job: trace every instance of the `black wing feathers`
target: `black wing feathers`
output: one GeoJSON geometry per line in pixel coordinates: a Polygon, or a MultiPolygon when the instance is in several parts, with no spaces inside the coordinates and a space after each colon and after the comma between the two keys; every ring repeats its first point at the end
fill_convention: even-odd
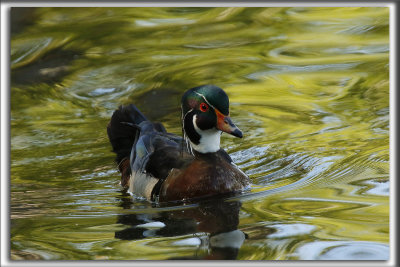
{"type": "Polygon", "coordinates": [[[111,120],[107,126],[107,130],[108,136],[114,152],[117,154],[116,158],[116,162],[119,164],[124,157],[129,157],[133,145],[139,136],[140,132],[140,128],[136,127],[140,123],[147,120],[143,114],[132,104],[127,106],[120,106],[113,114],[111,120]]]}

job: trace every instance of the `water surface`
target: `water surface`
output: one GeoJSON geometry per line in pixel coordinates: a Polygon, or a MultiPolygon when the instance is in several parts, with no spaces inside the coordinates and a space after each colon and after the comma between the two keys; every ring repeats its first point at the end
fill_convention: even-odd
{"type": "Polygon", "coordinates": [[[389,254],[389,8],[325,8],[171,8],[52,8],[16,9],[12,10],[11,60],[11,260],[119,260],[214,259],[263,260],[388,260],[389,254]],[[183,205],[158,205],[130,196],[119,187],[119,176],[106,132],[106,126],[113,111],[121,104],[134,103],[150,119],[162,122],[170,132],[181,134],[179,100],[185,90],[203,84],[214,84],[224,88],[231,100],[231,116],[244,133],[243,140],[223,134],[221,144],[252,181],[251,191],[239,196],[183,205]]]}

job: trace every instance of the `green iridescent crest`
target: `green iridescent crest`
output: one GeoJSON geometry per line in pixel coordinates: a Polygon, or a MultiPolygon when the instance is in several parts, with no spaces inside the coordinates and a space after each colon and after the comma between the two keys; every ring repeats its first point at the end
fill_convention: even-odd
{"type": "Polygon", "coordinates": [[[196,109],[200,103],[205,101],[214,108],[218,109],[222,114],[227,115],[229,114],[229,99],[226,93],[220,88],[214,85],[205,85],[196,87],[189,90],[183,95],[182,100],[182,109],[184,114],[191,109],[196,109]]]}

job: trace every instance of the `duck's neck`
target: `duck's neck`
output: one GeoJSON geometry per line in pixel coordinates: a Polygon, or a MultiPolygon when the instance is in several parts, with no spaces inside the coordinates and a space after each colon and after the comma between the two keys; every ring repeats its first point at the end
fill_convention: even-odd
{"type": "Polygon", "coordinates": [[[212,129],[203,131],[199,129],[195,130],[200,134],[199,144],[196,144],[191,141],[190,142],[191,147],[198,152],[203,153],[214,153],[220,150],[220,141],[221,131],[212,129]]]}
{"type": "Polygon", "coordinates": [[[190,118],[185,118],[184,125],[183,124],[185,134],[187,137],[191,147],[191,149],[203,154],[208,153],[214,153],[220,150],[220,137],[222,132],[214,128],[206,130],[202,130],[198,128],[195,122],[196,120],[196,114],[190,118]]]}

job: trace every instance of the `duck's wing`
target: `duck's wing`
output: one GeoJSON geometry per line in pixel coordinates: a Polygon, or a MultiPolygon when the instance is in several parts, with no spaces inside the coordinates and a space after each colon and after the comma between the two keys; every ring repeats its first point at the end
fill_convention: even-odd
{"type": "Polygon", "coordinates": [[[179,136],[166,132],[164,127],[159,123],[154,123],[147,121],[140,123],[140,134],[135,143],[131,153],[131,164],[132,172],[137,172],[146,173],[157,179],[165,179],[173,167],[177,169],[184,167],[192,158],[184,144],[184,140],[179,136]]]}
{"type": "Polygon", "coordinates": [[[187,150],[182,150],[186,147],[182,145],[183,140],[179,137],[165,132],[155,130],[154,127],[160,127],[155,124],[147,121],[140,124],[140,134],[135,143],[132,149],[130,161],[130,168],[132,172],[129,182],[129,191],[137,195],[142,196],[150,200],[154,200],[155,194],[172,169],[182,168],[191,161],[193,157],[188,154],[187,150]]]}
{"type": "Polygon", "coordinates": [[[117,155],[116,159],[121,175],[121,185],[125,187],[129,186],[131,192],[136,192],[140,195],[148,195],[149,188],[156,183],[165,179],[173,168],[180,168],[190,161],[192,157],[188,152],[183,140],[180,136],[174,135],[167,132],[162,124],[150,122],[133,104],[125,106],[120,106],[113,114],[110,122],[107,127],[107,131],[113,150],[117,155]]]}

